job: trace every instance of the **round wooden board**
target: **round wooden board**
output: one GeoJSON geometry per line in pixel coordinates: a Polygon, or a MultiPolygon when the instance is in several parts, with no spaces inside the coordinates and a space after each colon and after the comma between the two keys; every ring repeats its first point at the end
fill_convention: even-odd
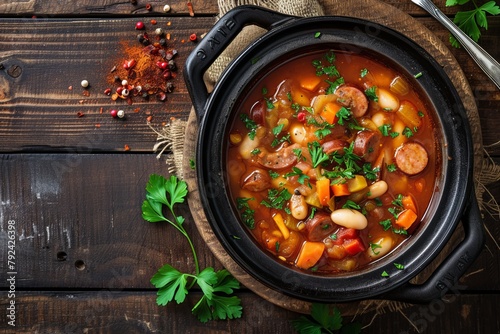
{"type": "MultiPolygon", "coordinates": [[[[477,107],[469,85],[459,65],[447,47],[428,29],[410,16],[387,4],[373,0],[344,1],[336,0],[332,1],[322,0],[322,5],[327,15],[347,16],[365,19],[381,24],[400,32],[412,39],[429,52],[444,69],[454,84],[465,106],[471,125],[474,142],[475,159],[474,172],[480,172],[482,161],[482,147],[481,132],[477,107]]],[[[184,148],[183,175],[189,187],[188,203],[196,225],[201,236],[215,256],[238,281],[258,295],[274,304],[295,312],[309,313],[311,304],[307,302],[290,297],[269,288],[249,275],[230,258],[214,234],[206,218],[200,200],[196,178],[196,173],[189,165],[189,160],[195,157],[198,129],[198,125],[195,113],[192,109],[186,128],[184,148]]],[[[445,248],[433,262],[420,274],[411,281],[415,283],[423,283],[439,264],[460,241],[463,237],[463,230],[460,225],[445,248]]],[[[338,305],[345,315],[353,315],[357,313],[365,313],[379,309],[392,302],[376,300],[366,300],[338,305]]]]}

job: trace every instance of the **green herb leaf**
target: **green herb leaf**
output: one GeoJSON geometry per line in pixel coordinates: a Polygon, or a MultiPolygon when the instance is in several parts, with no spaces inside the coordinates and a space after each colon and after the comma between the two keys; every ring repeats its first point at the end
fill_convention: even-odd
{"type": "Polygon", "coordinates": [[[397,263],[393,263],[396,268],[400,270],[403,270],[404,269],[404,265],[402,264],[397,263]]]}
{"type": "Polygon", "coordinates": [[[214,273],[206,273],[212,283],[205,285],[210,287],[212,292],[211,295],[205,294],[192,309],[193,314],[197,316],[200,321],[204,323],[210,320],[220,320],[240,318],[242,314],[241,300],[236,296],[225,296],[233,293],[233,289],[239,288],[239,283],[224,269],[214,273]]]}
{"type": "Polygon", "coordinates": [[[251,209],[248,203],[248,201],[252,200],[256,200],[252,197],[253,198],[248,198],[238,197],[236,200],[237,208],[240,212],[242,221],[248,228],[253,229],[255,228],[255,220],[254,216],[255,210],[251,209]]]}
{"type": "Polygon", "coordinates": [[[371,243],[369,244],[372,251],[375,255],[377,255],[381,252],[380,251],[376,251],[376,249],[381,248],[383,247],[380,244],[376,243],[371,243]]]}
{"type": "Polygon", "coordinates": [[[319,143],[319,142],[315,141],[313,142],[308,144],[309,153],[311,154],[312,164],[313,162],[313,168],[315,168],[320,165],[320,164],[329,160],[329,158],[327,154],[323,151],[323,149],[319,143]]]}
{"type": "MultiPolygon", "coordinates": [[[[478,42],[481,35],[480,27],[488,30],[487,14],[494,15],[500,14],[500,9],[494,0],[489,2],[485,3],[479,7],[474,3],[476,8],[468,11],[458,11],[455,15],[453,22],[463,31],[475,41],[478,42]]],[[[446,3],[447,6],[461,5],[470,1],[468,0],[447,0],[446,3]]],[[[459,43],[454,36],[450,34],[450,43],[455,47],[460,47],[459,43]]]]}
{"type": "Polygon", "coordinates": [[[360,73],[360,77],[363,78],[367,75],[369,71],[367,70],[369,69],[364,68],[362,69],[361,69],[360,73]]]}
{"type": "Polygon", "coordinates": [[[180,272],[168,264],[166,264],[158,270],[158,272],[152,277],[150,281],[155,287],[159,289],[157,293],[157,304],[163,306],[174,299],[178,304],[183,302],[188,292],[186,287],[187,279],[187,275],[180,272]]]}
{"type": "Polygon", "coordinates": [[[377,86],[372,86],[364,91],[368,99],[374,101],[374,102],[378,102],[378,96],[376,94],[377,86]]]}
{"type": "Polygon", "coordinates": [[[392,227],[392,223],[390,219],[385,219],[387,220],[383,220],[378,223],[383,227],[384,231],[390,230],[389,229],[392,227]]]}
{"type": "Polygon", "coordinates": [[[358,210],[362,208],[355,202],[351,200],[347,200],[345,204],[341,207],[344,208],[358,210]]]}
{"type": "Polygon", "coordinates": [[[267,200],[262,200],[261,204],[269,208],[282,209],[283,209],[284,204],[291,198],[291,194],[286,188],[282,188],[280,191],[274,188],[268,190],[268,196],[267,200]]]}
{"type": "Polygon", "coordinates": [[[321,32],[316,32],[314,35],[315,38],[319,38],[321,36],[321,32]]]}
{"type": "Polygon", "coordinates": [[[244,124],[247,129],[250,130],[248,134],[249,137],[252,141],[255,137],[256,133],[256,131],[258,127],[257,123],[251,119],[249,117],[247,114],[240,114],[240,119],[244,124]]]}
{"type": "Polygon", "coordinates": [[[381,274],[382,277],[389,277],[389,274],[385,271],[384,270],[381,274]]]}

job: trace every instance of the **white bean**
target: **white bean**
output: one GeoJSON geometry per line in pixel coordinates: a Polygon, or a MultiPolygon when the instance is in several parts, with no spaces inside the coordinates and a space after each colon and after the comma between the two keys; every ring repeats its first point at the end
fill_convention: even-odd
{"type": "Polygon", "coordinates": [[[380,107],[387,111],[390,111],[395,112],[399,109],[400,103],[398,98],[388,90],[381,88],[379,88],[377,92],[378,94],[378,103],[380,107]]]}
{"type": "Polygon", "coordinates": [[[290,137],[292,141],[292,142],[296,143],[301,144],[304,142],[306,135],[306,131],[303,125],[295,123],[291,127],[289,133],[290,131],[290,137]]]}
{"type": "Polygon", "coordinates": [[[251,158],[252,152],[255,148],[257,148],[260,143],[259,137],[257,136],[252,140],[247,134],[242,141],[239,147],[239,152],[242,158],[246,160],[251,158]]]}
{"type": "Polygon", "coordinates": [[[388,189],[388,185],[385,181],[381,180],[380,180],[369,186],[369,189],[367,198],[369,199],[373,199],[379,197],[385,193],[388,189]]]}
{"type": "Polygon", "coordinates": [[[353,228],[359,230],[366,228],[367,224],[367,218],[360,212],[355,210],[343,208],[333,211],[331,214],[331,218],[333,222],[344,227],[349,228],[353,228]]]}
{"type": "Polygon", "coordinates": [[[372,120],[373,122],[376,126],[378,128],[384,125],[385,124],[392,124],[392,121],[389,114],[385,112],[377,112],[372,116],[372,120]]]}
{"type": "Polygon", "coordinates": [[[291,196],[290,203],[290,209],[292,216],[296,219],[300,220],[305,219],[308,213],[308,206],[305,200],[304,196],[295,194],[291,196]]]}
{"type": "Polygon", "coordinates": [[[393,246],[393,241],[391,237],[387,236],[386,237],[382,237],[378,239],[371,243],[372,245],[367,250],[367,254],[370,258],[375,259],[383,256],[390,252],[393,246]]]}

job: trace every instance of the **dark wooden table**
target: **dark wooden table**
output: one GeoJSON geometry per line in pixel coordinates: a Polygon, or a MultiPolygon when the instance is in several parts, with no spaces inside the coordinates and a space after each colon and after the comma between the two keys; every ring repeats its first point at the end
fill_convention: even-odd
{"type": "MultiPolygon", "coordinates": [[[[185,271],[192,271],[192,258],[185,240],[167,225],[146,223],[141,217],[141,205],[145,195],[145,185],[151,173],[169,175],[164,159],[157,160],[152,150],[157,135],[146,124],[150,115],[152,126],[158,128],[172,117],[188,119],[191,103],[181,75],[174,79],[175,89],[163,103],[153,100],[128,105],[123,101],[114,101],[102,92],[108,87],[108,75],[114,65],[121,66],[123,41],[135,42],[135,22],[142,20],[151,28],[151,19],[172,35],[168,44],[179,51],[176,61],[180,68],[194,46],[188,37],[193,33],[200,35],[210,29],[218,12],[217,1],[193,0],[194,17],[190,17],[186,1],[171,0],[171,12],[163,13],[163,1],[151,1],[151,11],[146,10],[146,1],[41,1],[11,1],[0,0],[0,275],[0,329],[6,333],[196,333],[204,332],[273,333],[293,333],[290,321],[300,315],[276,306],[243,287],[237,294],[241,297],[244,312],[241,319],[200,324],[191,313],[191,308],[200,296],[200,291],[191,292],[186,302],[180,305],[156,306],[156,291],[148,280],[165,262],[185,271]],[[127,116],[124,121],[109,117],[109,109],[125,109],[127,116]],[[7,316],[11,302],[15,301],[15,328],[9,325],[7,316]],[[14,235],[15,257],[8,262],[8,242],[10,235],[14,235]],[[80,84],[85,78],[91,85],[85,90],[80,84]]],[[[500,322],[497,309],[500,300],[499,219],[486,213],[484,220],[491,234],[481,255],[460,281],[459,290],[446,296],[446,302],[423,305],[409,305],[401,310],[387,310],[377,316],[372,312],[354,317],[371,333],[500,333],[500,322]]],[[[500,93],[462,49],[452,49],[470,84],[479,110],[484,145],[492,160],[500,164],[499,132],[500,124],[500,93]]],[[[387,0],[386,2],[413,16],[447,44],[448,33],[433,19],[409,1],[387,0]]],[[[188,208],[184,206],[181,210],[203,266],[222,267],[198,235],[188,208]]],[[[496,58],[500,60],[500,17],[489,18],[489,30],[482,35],[480,44],[496,58]]],[[[500,199],[500,182],[489,185],[488,190],[494,198],[500,199]]],[[[446,8],[444,0],[436,3],[446,14],[454,15],[456,8],[446,8]]]]}

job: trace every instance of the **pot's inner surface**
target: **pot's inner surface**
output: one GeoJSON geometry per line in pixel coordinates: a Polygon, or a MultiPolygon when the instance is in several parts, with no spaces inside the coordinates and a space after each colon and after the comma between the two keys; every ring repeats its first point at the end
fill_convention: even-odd
{"type": "Polygon", "coordinates": [[[261,248],[278,261],[304,271],[327,275],[356,271],[405,246],[405,242],[425,224],[428,207],[435,192],[442,167],[440,128],[436,129],[435,111],[418,89],[413,76],[382,59],[377,59],[372,55],[326,49],[302,54],[294,58],[280,59],[279,64],[273,63],[241,94],[225,137],[228,190],[240,220],[261,248]]]}

